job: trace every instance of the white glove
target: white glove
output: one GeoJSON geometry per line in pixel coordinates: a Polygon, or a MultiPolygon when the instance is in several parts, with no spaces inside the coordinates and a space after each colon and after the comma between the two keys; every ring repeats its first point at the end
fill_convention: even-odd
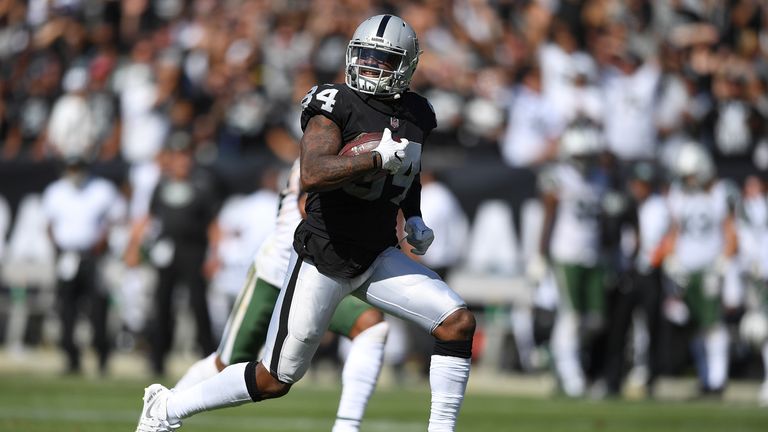
{"type": "Polygon", "coordinates": [[[388,128],[385,128],[379,144],[372,151],[380,154],[382,162],[382,168],[393,174],[397,172],[403,163],[406,154],[405,149],[409,142],[406,138],[402,138],[399,142],[392,139],[391,132],[388,128]]]}
{"type": "Polygon", "coordinates": [[[434,239],[434,235],[433,230],[427,227],[421,217],[417,216],[412,216],[406,221],[405,228],[407,235],[406,240],[414,248],[410,251],[417,255],[424,255],[433,241],[434,239]]]}
{"type": "Polygon", "coordinates": [[[542,281],[547,274],[549,269],[549,265],[547,259],[541,254],[536,254],[530,258],[526,266],[526,275],[530,281],[538,283],[542,281]]]}

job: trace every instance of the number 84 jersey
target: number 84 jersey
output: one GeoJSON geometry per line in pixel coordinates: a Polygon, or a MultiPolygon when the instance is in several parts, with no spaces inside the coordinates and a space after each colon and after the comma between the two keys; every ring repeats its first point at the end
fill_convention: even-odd
{"type": "Polygon", "coordinates": [[[396,231],[397,209],[402,208],[405,216],[420,215],[420,191],[421,147],[436,124],[434,112],[426,99],[412,92],[405,92],[400,99],[382,99],[359,93],[342,84],[327,84],[313,87],[302,100],[301,126],[303,131],[312,117],[322,115],[333,121],[341,129],[342,143],[351,141],[362,133],[382,132],[386,127],[391,130],[394,139],[406,138],[413,144],[408,146],[409,162],[393,175],[375,174],[346,184],[335,190],[308,194],[306,208],[307,217],[298,230],[305,230],[329,240],[336,254],[347,255],[373,256],[358,264],[366,268],[370,261],[383,250],[397,244],[396,231]],[[342,252],[349,247],[349,253],[342,252]]]}

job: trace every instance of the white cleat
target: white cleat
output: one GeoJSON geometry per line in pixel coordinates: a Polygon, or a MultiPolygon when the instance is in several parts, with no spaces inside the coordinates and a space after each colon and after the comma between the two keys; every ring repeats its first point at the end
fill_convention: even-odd
{"type": "Polygon", "coordinates": [[[144,403],[142,411],[136,431],[137,432],[171,432],[181,427],[181,421],[171,423],[167,418],[167,403],[168,397],[172,394],[170,390],[160,384],[153,384],[146,388],[143,399],[144,403]]]}

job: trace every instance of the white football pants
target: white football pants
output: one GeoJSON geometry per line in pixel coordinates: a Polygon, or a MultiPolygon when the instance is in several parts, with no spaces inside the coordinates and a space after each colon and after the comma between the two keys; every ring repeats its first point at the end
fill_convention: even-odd
{"type": "Polygon", "coordinates": [[[309,260],[299,260],[294,250],[291,255],[288,273],[271,318],[262,363],[281,382],[292,384],[304,375],[335,310],[342,298],[351,293],[371,305],[389,314],[415,323],[430,333],[447,317],[457,310],[466,307],[466,303],[432,271],[407,257],[398,249],[390,247],[379,255],[373,263],[363,274],[351,279],[332,277],[320,273],[309,260]]]}

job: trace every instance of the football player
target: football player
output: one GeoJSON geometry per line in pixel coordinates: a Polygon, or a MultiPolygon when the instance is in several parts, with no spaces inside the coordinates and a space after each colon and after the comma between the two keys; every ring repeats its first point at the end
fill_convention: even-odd
{"type": "Polygon", "coordinates": [[[417,37],[412,27],[394,15],[377,15],[366,20],[357,28],[348,46],[346,58],[346,85],[323,85],[312,88],[302,101],[301,186],[307,192],[306,217],[296,229],[288,273],[276,303],[268,330],[263,360],[232,364],[217,375],[191,388],[203,397],[193,400],[180,397],[156,383],[147,388],[137,431],[167,431],[179,428],[183,419],[198,412],[283,396],[305,373],[338,304],[349,293],[384,311],[417,324],[436,338],[430,369],[432,400],[429,431],[454,431],[469,374],[475,319],[463,300],[433,272],[405,256],[397,247],[396,224],[398,210],[405,215],[407,238],[412,252],[424,255],[435,235],[421,220],[419,179],[421,147],[436,124],[434,112],[426,100],[408,89],[420,55],[417,37]],[[342,146],[364,132],[385,132],[374,151],[354,156],[338,156],[342,146]]]}
{"type": "Polygon", "coordinates": [[[674,179],[667,196],[672,223],[669,231],[665,236],[658,254],[664,255],[663,269],[672,285],[671,296],[665,302],[664,311],[668,318],[679,324],[692,324],[695,332],[692,346],[698,372],[702,394],[721,394],[727,381],[728,359],[728,333],[723,322],[723,283],[727,274],[732,267],[732,259],[737,251],[737,239],[734,222],[733,212],[736,195],[726,182],[717,180],[714,163],[707,150],[697,143],[682,144],[672,167],[674,179]]]}
{"type": "Polygon", "coordinates": [[[740,253],[746,284],[746,312],[740,323],[740,334],[743,339],[757,347],[761,352],[765,372],[764,379],[758,398],[759,402],[762,406],[768,406],[768,199],[763,181],[758,176],[750,176],[745,181],[743,190],[744,195],[737,212],[737,225],[740,253]]]}
{"type": "Polygon", "coordinates": [[[541,259],[550,262],[559,289],[560,301],[551,341],[556,372],[563,391],[567,396],[576,397],[583,395],[586,384],[579,351],[588,346],[604,325],[605,299],[602,268],[599,263],[600,249],[600,222],[601,202],[605,192],[604,182],[594,163],[603,147],[603,138],[599,129],[588,123],[576,123],[566,130],[560,140],[560,150],[563,161],[542,172],[539,181],[545,213],[540,244],[541,259]]]}
{"type": "MultiPolygon", "coordinates": [[[[181,397],[199,397],[193,392],[188,394],[181,392],[200,382],[212,377],[229,365],[255,360],[264,344],[271,315],[288,268],[294,230],[302,218],[301,209],[305,195],[300,192],[299,181],[299,164],[298,159],[292,167],[287,186],[281,193],[279,209],[274,231],[265,241],[255,257],[244,286],[230,314],[219,348],[216,352],[192,365],[173,389],[181,397]]],[[[340,303],[330,321],[329,329],[337,334],[347,336],[353,340],[342,374],[343,389],[333,432],[357,431],[369,399],[373,392],[383,361],[384,347],[388,332],[388,325],[384,320],[381,312],[352,296],[347,296],[340,303]]]]}

